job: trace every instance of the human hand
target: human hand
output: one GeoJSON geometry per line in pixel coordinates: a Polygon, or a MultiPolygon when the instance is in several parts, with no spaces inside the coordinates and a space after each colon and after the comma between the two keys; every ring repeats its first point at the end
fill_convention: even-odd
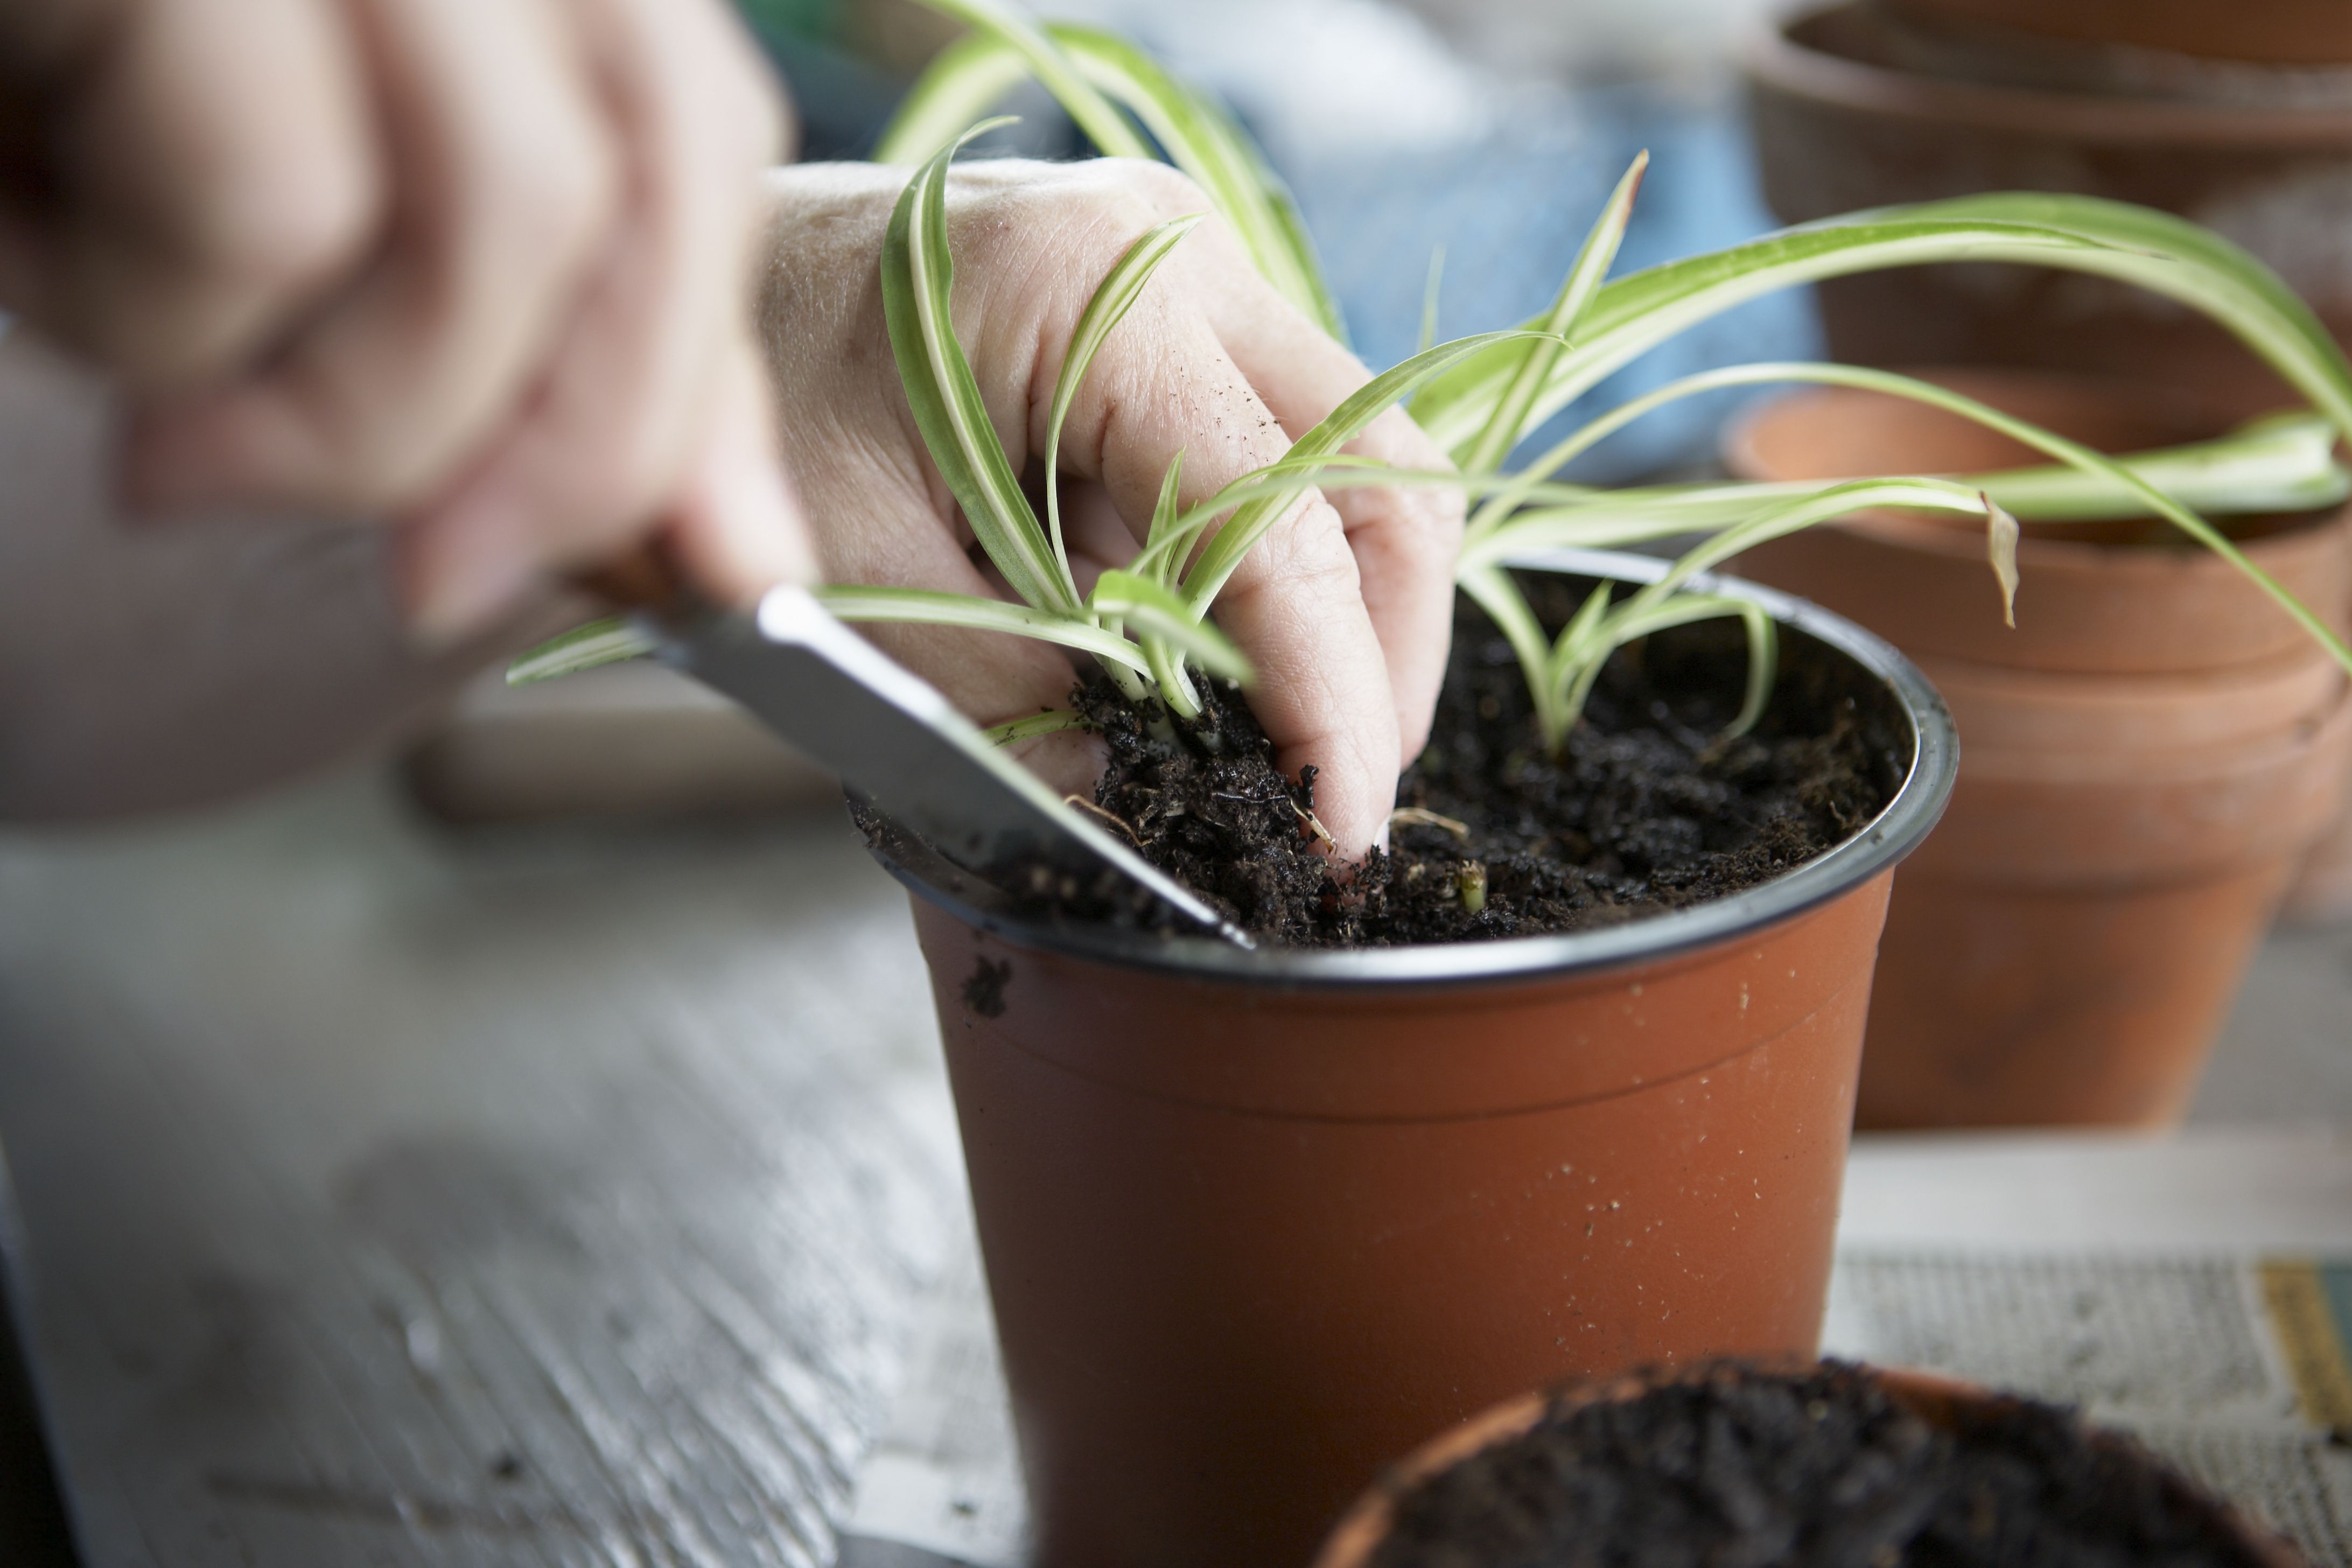
{"type": "Polygon", "coordinates": [[[12,0],[0,9],[0,304],[110,372],[132,397],[121,456],[126,496],[145,510],[237,502],[390,517],[398,524],[408,607],[427,640],[447,644],[502,616],[543,576],[608,557],[658,522],[705,591],[734,600],[811,570],[795,512],[773,458],[771,417],[749,331],[746,285],[764,169],[784,138],[777,95],[719,0],[12,0]]]}
{"type": "MultiPolygon", "coordinates": [[[[1462,504],[1448,492],[1366,488],[1308,497],[1266,536],[1216,599],[1215,618],[1260,670],[1251,700],[1286,773],[1317,764],[1317,810],[1343,858],[1357,858],[1376,840],[1392,806],[1399,771],[1425,743],[1448,647],[1462,504]]],[[[908,172],[846,163],[777,170],[760,324],[780,397],[782,438],[827,580],[1008,596],[926,456],[891,360],[877,274],[882,234],[908,172]]],[[[1208,218],[1184,238],[1103,346],[1061,434],[1065,528],[1080,589],[1137,552],[1169,462],[1183,452],[1183,505],[1274,459],[1369,378],[1366,369],[1261,279],[1222,220],[1208,218]]],[[[953,315],[993,425],[1016,469],[1043,449],[1055,381],[1074,326],[1097,285],[1132,242],[1159,221],[1211,208],[1189,180],[1159,164],[1099,159],[1066,166],[1007,162],[958,165],[948,186],[949,239],[956,262],[953,315]]],[[[1057,649],[1009,636],[880,623],[862,628],[984,723],[1066,705],[1074,668],[1057,649]]],[[[1349,448],[1410,468],[1444,468],[1445,457],[1401,411],[1390,410],[1349,448]]],[[[1067,732],[1038,742],[1025,759],[1062,787],[1088,793],[1103,764],[1098,743],[1067,732]]]]}

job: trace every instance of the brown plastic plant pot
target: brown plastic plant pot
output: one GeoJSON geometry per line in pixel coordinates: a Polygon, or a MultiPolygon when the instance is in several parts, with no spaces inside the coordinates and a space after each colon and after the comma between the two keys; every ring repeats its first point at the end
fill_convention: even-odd
{"type": "MultiPolygon", "coordinates": [[[[1359,1499],[1327,1542],[1311,1568],[1365,1568],[1388,1537],[1399,1502],[1427,1480],[1491,1447],[1525,1435],[1553,1408],[1573,1409],[1601,1401],[1630,1401],[1650,1393],[1667,1373],[1593,1379],[1554,1394],[1526,1394],[1494,1406],[1426,1443],[1394,1466],[1359,1499]]],[[[2093,1441],[2123,1451],[2160,1487],[2213,1521],[2268,1568],[2310,1568],[2299,1549],[2118,1434],[2093,1427],[2093,1441]]],[[[1936,1373],[1897,1368],[1878,1370],[1874,1376],[1891,1398],[1932,1426],[1952,1429],[1970,1414],[1994,1411],[2008,1396],[1936,1373]]]]}
{"type": "MultiPolygon", "coordinates": [[[[2035,526],[2021,547],[2017,629],[2004,627],[1979,536],[1905,517],[1873,513],[1749,552],[1740,569],[1894,633],[1946,694],[1968,749],[1950,813],[1903,876],[1883,942],[1857,1111],[1861,1127],[2170,1123],[2183,1114],[2267,921],[2295,865],[2340,810],[2352,749],[2343,677],[2302,630],[2229,564],[2195,545],[2096,543],[2097,528],[2053,542],[2035,526]]],[[[1726,436],[1726,461],[1743,477],[1780,479],[1996,468],[2027,456],[2005,439],[1907,400],[1842,389],[1795,393],[1752,410],[1726,436]]],[[[2184,422],[2190,405],[2108,379],[1979,369],[1933,378],[2096,446],[2115,450],[2212,435],[2228,421],[2184,422]]],[[[2338,513],[2263,522],[2243,547],[2308,603],[2344,605],[2352,542],[2338,513]]],[[[2139,523],[2098,525],[2128,537],[2139,523]]]]}
{"type": "MultiPolygon", "coordinates": [[[[2057,191],[2126,201],[2180,215],[2248,247],[2311,304],[2339,343],[2352,339],[2352,259],[2337,195],[2352,174],[2352,93],[2318,93],[2284,79],[2265,90],[2237,89],[2230,100],[2047,89],[1964,79],[1874,58],[1875,17],[1868,5],[1839,5],[1759,27],[1745,52],[1749,109],[1766,200],[1780,220],[1797,224],[1874,206],[2015,190],[2057,191]]],[[[1941,264],[1825,280],[1817,293],[1832,357],[1867,364],[1987,363],[2102,371],[2200,388],[2243,414],[2292,403],[2294,395],[2226,331],[2194,311],[2121,282],[2009,264],[1941,264]]]]}
{"type": "MultiPolygon", "coordinates": [[[[1933,826],[1956,770],[1948,717],[1924,679],[1885,643],[1814,607],[1742,584],[1716,581],[1876,675],[1909,719],[1915,750],[1907,777],[1880,817],[1846,843],[1776,880],[1727,899],[1619,926],[1554,937],[1357,951],[1242,950],[1202,940],[1025,922],[993,889],[919,845],[886,834],[876,853],[909,888],[937,999],[1043,1568],[1207,1568],[1303,1562],[1341,1509],[1394,1453],[1513,1391],[1584,1374],[1732,1353],[1811,1359],[1821,1322],[1873,958],[1892,868],[1933,826]]],[[[1599,552],[1559,552],[1545,563],[1592,574],[1654,581],[1663,563],[1599,552]]]]}

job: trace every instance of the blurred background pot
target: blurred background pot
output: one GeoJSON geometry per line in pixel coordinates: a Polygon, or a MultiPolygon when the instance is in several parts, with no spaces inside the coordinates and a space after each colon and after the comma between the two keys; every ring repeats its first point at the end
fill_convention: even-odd
{"type": "MultiPolygon", "coordinates": [[[[1428,1442],[1393,1467],[1349,1511],[1314,1562],[1313,1568],[1367,1568],[1391,1534],[1398,1504],[1422,1484],[1486,1451],[1527,1434],[1551,1412],[1571,1410],[1602,1401],[1623,1402],[1644,1397],[1673,1373],[1599,1379],[1549,1394],[1528,1394],[1496,1405],[1428,1442]]],[[[2271,1568],[2307,1568],[2307,1560],[2292,1544],[2254,1522],[2121,1435],[2090,1427],[2090,1440],[2168,1499],[2211,1524],[2243,1548],[2247,1559],[2271,1568]]],[[[1873,1373],[1889,1397],[1930,1426],[1950,1432],[1995,1419],[2014,1398],[1936,1373],[1889,1368],[1873,1373]]],[[[1475,1558],[1464,1557],[1465,1568],[1478,1568],[1475,1558]]]]}
{"type": "Polygon", "coordinates": [[[2038,37],[2175,53],[2205,58],[2293,65],[2352,63],[2352,9],[2338,0],[2239,0],[2233,4],[2216,4],[2214,0],[1892,0],[1893,10],[1923,19],[2009,29],[2038,37]]]}
{"type": "MultiPolygon", "coordinates": [[[[1207,1568],[1301,1561],[1385,1459],[1513,1391],[1580,1375],[1734,1352],[1811,1359],[1819,1332],[1874,954],[1893,864],[1934,824],[1953,773],[1948,721],[1924,680],[1886,645],[1811,606],[1733,584],[1883,679],[1916,736],[1911,773],[1879,821],[1835,851],[1737,897],[1600,931],[1508,942],[1347,952],[1262,951],[1023,922],[987,888],[886,830],[877,852],[916,893],[917,927],[933,981],[1043,1568],[1207,1568]]],[[[1648,579],[1663,563],[1591,554],[1577,569],[1648,579]]]]}
{"type": "MultiPolygon", "coordinates": [[[[2340,342],[2352,331],[2352,230],[2342,219],[2352,201],[2352,68],[2301,68],[2015,42],[1921,26],[1915,12],[1863,1],[1805,13],[1754,35],[1747,57],[1751,117],[1767,202],[1783,222],[1807,221],[1860,208],[2004,190],[2068,191],[2147,205],[2206,224],[2268,261],[2315,309],[2340,342]]],[[[2284,386],[2221,330],[2181,307],[2118,283],[2014,266],[1986,264],[1908,268],[1826,282],[1817,291],[1832,355],[1861,363],[1998,363],[2122,373],[2198,388],[2244,413],[2293,401],[2284,386]]],[[[2016,22],[2029,13],[2063,19],[2070,7],[2018,0],[1919,0],[1930,11],[2016,22]]],[[[2236,30],[2248,16],[2284,15],[2286,6],[2197,6],[2215,28],[2236,30]]],[[[2352,22],[2352,7],[2323,4],[2330,24],[2309,34],[2334,56],[2352,22]]],[[[2116,0],[2097,16],[2186,16],[2189,8],[2116,0]]]]}
{"type": "MultiPolygon", "coordinates": [[[[1873,513],[1769,544],[1741,558],[1741,571],[1850,616],[1912,652],[1948,700],[1966,750],[1950,815],[1903,875],[1883,943],[1857,1110],[1862,1127],[2050,1123],[2171,1124],[2185,1110],[2260,936],[2301,858],[2337,816],[2352,763],[2352,719],[2343,679],[2324,654],[2233,567],[2193,543],[2146,543],[2144,521],[2031,530],[2021,549],[2017,627],[2005,628],[1979,533],[1911,517],[1873,513]]],[[[1726,435],[1726,462],[1745,477],[1790,479],[1990,468],[2035,459],[2020,447],[1952,416],[1877,394],[1820,388],[1760,405],[1726,435]]],[[[1967,371],[1932,377],[2095,447],[2121,451],[2216,434],[2228,421],[2130,384],[2034,372],[1967,371]]],[[[2352,603],[2352,538],[2339,511],[2235,522],[2244,550],[2308,604],[2352,603]]]]}
{"type": "MultiPolygon", "coordinates": [[[[2328,833],[2308,854],[2290,888],[2280,912],[2282,919],[2298,924],[2336,924],[2352,919],[2352,805],[2347,805],[2328,833]]],[[[2352,801],[2352,789],[2347,789],[2347,801],[2352,801]]]]}

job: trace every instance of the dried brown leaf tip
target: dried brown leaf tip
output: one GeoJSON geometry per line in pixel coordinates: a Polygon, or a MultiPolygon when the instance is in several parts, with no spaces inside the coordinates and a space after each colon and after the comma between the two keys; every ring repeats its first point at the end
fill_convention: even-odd
{"type": "Polygon", "coordinates": [[[2015,596],[2020,579],[2017,560],[2021,531],[2019,521],[1983,492],[1979,492],[1988,517],[1988,555],[2000,589],[2006,625],[2015,627],[2015,596]]]}

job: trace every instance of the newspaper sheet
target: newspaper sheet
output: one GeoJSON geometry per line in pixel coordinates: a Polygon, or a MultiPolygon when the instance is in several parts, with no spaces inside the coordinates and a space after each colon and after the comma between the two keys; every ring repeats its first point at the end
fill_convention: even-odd
{"type": "MultiPolygon", "coordinates": [[[[2079,1134],[1860,1138],[1850,1164],[1823,1348],[1831,1354],[1922,1367],[2082,1406],[2095,1418],[2120,1426],[2299,1541],[2319,1568],[2352,1568],[2352,1128],[2203,1129],[2166,1138],[2079,1134]]],[[[1013,1440],[979,1268],[967,1259],[935,1301],[924,1342],[887,1431],[862,1470],[839,1561],[842,1568],[1025,1568],[1025,1520],[1013,1440]]]]}

